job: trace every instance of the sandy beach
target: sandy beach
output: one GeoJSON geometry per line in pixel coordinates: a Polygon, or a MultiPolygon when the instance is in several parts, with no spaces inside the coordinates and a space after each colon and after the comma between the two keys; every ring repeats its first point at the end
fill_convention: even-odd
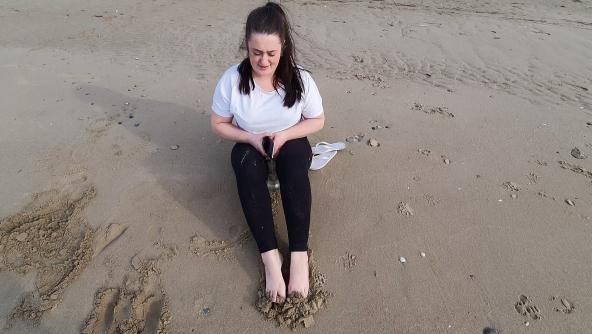
{"type": "MultiPolygon", "coordinates": [[[[314,259],[312,274],[315,296],[302,307],[262,305],[259,294],[262,272],[259,254],[243,217],[230,160],[231,142],[220,140],[209,130],[213,89],[222,73],[246,55],[239,49],[247,13],[265,2],[240,0],[69,1],[7,0],[0,2],[0,333],[292,333],[292,327],[303,333],[482,333],[487,326],[504,333],[589,333],[592,326],[592,12],[592,0],[527,1],[425,0],[390,1],[308,0],[282,1],[293,23],[298,63],[310,71],[320,90],[327,119],[324,130],[308,138],[311,143],[343,141],[348,145],[324,169],[310,172],[313,199],[310,244],[314,259]]],[[[282,251],[288,247],[281,203],[275,214],[282,251]]]]}

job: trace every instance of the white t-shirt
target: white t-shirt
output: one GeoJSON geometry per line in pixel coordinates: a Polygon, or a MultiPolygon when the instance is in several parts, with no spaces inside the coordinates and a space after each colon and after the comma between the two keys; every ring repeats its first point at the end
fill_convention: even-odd
{"type": "Polygon", "coordinates": [[[301,100],[296,102],[290,109],[283,106],[285,91],[281,88],[276,91],[266,92],[256,85],[249,95],[242,94],[239,89],[240,76],[237,65],[232,66],[223,74],[216,87],[213,98],[212,110],[218,115],[224,117],[233,117],[239,127],[244,130],[256,134],[267,132],[274,133],[284,130],[297,124],[303,117],[308,118],[318,117],[323,113],[322,100],[317,87],[309,73],[304,70],[300,70],[304,91],[301,100]]]}

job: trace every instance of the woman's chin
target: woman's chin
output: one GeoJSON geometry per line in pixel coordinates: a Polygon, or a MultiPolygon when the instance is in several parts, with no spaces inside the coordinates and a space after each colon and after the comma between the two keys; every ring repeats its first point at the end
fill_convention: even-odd
{"type": "Polygon", "coordinates": [[[258,67],[254,69],[255,74],[259,76],[264,76],[272,74],[271,67],[263,68],[258,67]]]}

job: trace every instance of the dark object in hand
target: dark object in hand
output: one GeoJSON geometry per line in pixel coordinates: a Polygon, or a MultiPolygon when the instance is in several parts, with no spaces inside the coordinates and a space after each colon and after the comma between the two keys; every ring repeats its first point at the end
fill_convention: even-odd
{"type": "Polygon", "coordinates": [[[275,166],[275,160],[273,157],[273,152],[274,144],[273,140],[269,137],[264,137],[263,140],[262,145],[266,155],[268,171],[267,186],[269,191],[276,191],[280,189],[279,181],[276,173],[275,166]]]}

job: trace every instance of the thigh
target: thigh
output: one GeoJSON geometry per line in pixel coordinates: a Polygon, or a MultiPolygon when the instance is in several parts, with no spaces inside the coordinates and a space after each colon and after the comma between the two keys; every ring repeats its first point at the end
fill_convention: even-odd
{"type": "Polygon", "coordinates": [[[243,143],[238,143],[232,148],[231,159],[232,166],[237,176],[258,176],[265,175],[267,171],[265,159],[254,147],[249,144],[243,143]]]}
{"type": "Polygon", "coordinates": [[[308,171],[312,160],[312,150],[307,138],[303,137],[287,141],[280,150],[276,158],[278,170],[287,169],[293,170],[294,169],[308,171]]]}

